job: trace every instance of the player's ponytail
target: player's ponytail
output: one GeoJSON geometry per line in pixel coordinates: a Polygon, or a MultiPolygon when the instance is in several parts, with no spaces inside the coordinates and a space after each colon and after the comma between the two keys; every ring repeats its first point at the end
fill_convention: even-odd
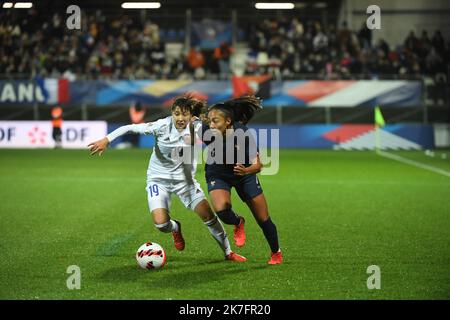
{"type": "Polygon", "coordinates": [[[232,119],[232,122],[238,121],[244,124],[244,125],[248,123],[254,115],[257,110],[262,109],[262,100],[254,95],[248,95],[242,97],[229,100],[225,101],[226,102],[216,104],[210,107],[208,111],[215,109],[222,111],[226,116],[232,119]]]}
{"type": "Polygon", "coordinates": [[[206,112],[207,106],[206,102],[203,100],[202,100],[195,98],[191,98],[192,104],[192,114],[193,116],[200,117],[201,114],[206,112]]]}

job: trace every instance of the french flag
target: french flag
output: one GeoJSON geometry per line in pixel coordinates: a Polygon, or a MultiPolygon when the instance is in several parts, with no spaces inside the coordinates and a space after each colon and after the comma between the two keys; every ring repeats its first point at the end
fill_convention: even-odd
{"type": "Polygon", "coordinates": [[[233,98],[241,97],[241,96],[249,94],[254,94],[263,99],[269,99],[271,96],[271,75],[262,75],[260,76],[233,76],[232,78],[233,98]]]}
{"type": "Polygon", "coordinates": [[[64,78],[56,79],[52,78],[48,78],[36,77],[37,84],[40,88],[45,99],[45,104],[60,104],[69,103],[70,99],[69,80],[64,78]]]}

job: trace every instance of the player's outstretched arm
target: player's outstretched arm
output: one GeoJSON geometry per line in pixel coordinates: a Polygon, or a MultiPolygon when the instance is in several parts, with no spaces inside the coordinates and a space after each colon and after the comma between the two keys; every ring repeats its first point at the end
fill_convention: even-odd
{"type": "Polygon", "coordinates": [[[98,153],[100,157],[106,149],[110,142],[123,135],[128,134],[149,134],[153,133],[153,121],[148,123],[140,124],[134,124],[122,126],[110,133],[104,138],[100,140],[91,143],[87,146],[90,148],[91,155],[98,153]]]}
{"type": "Polygon", "coordinates": [[[109,141],[107,137],[104,138],[99,140],[98,140],[89,144],[88,143],[89,150],[90,148],[91,155],[93,155],[97,153],[98,153],[100,157],[107,148],[109,144],[109,141]]]}

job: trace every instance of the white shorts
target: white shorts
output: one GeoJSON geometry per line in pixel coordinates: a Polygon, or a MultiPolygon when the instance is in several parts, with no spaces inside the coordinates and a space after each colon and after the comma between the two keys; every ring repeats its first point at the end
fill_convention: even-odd
{"type": "Polygon", "coordinates": [[[198,182],[194,179],[190,184],[183,180],[181,181],[166,180],[160,179],[149,179],[147,182],[146,190],[148,194],[148,202],[150,211],[160,208],[163,208],[170,211],[171,197],[172,194],[176,194],[186,208],[193,210],[202,200],[206,199],[205,195],[198,182]]]}

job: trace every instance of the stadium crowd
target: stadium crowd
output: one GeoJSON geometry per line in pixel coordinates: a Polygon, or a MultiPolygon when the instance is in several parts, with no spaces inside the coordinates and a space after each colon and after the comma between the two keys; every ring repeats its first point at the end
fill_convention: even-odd
{"type": "Polygon", "coordinates": [[[69,30],[63,17],[57,14],[53,15],[50,21],[39,21],[37,16],[30,9],[28,19],[0,19],[0,41],[2,45],[0,49],[0,74],[25,74],[47,76],[64,76],[70,79],[89,78],[164,78],[170,75],[177,77],[185,69],[182,60],[167,61],[164,44],[160,38],[158,25],[151,22],[142,24],[127,15],[108,18],[99,11],[94,14],[88,15],[84,21],[81,30],[69,30]]]}
{"type": "MultiPolygon", "coordinates": [[[[195,47],[177,57],[168,56],[157,24],[150,22],[143,23],[126,15],[108,18],[99,11],[87,16],[80,31],[67,30],[63,16],[56,14],[48,21],[38,21],[36,12],[29,10],[27,18],[14,19],[7,11],[0,14],[0,75],[17,75],[64,76],[70,79],[91,78],[133,79],[156,78],[223,78],[230,74],[230,58],[234,49],[224,44],[209,54],[195,47]]],[[[272,73],[285,78],[294,78],[300,74],[313,76],[325,79],[337,79],[390,77],[397,78],[426,75],[442,77],[447,82],[450,66],[450,40],[445,41],[441,32],[437,31],[431,36],[424,30],[420,36],[411,31],[403,43],[392,49],[383,39],[373,43],[371,31],[364,26],[358,31],[350,30],[345,23],[338,28],[332,25],[324,27],[321,23],[314,21],[302,22],[296,19],[263,20],[246,31],[250,49],[245,70],[246,74],[272,73]]]]}
{"type": "Polygon", "coordinates": [[[425,30],[418,38],[412,30],[403,43],[394,48],[390,47],[386,41],[378,40],[375,44],[372,39],[372,32],[364,24],[360,30],[354,31],[350,30],[345,22],[337,29],[332,25],[325,27],[318,22],[310,21],[304,24],[296,19],[288,20],[280,19],[276,20],[265,20],[250,31],[251,63],[248,64],[247,73],[279,72],[283,77],[291,77],[297,74],[308,74],[319,75],[323,78],[331,79],[336,78],[352,78],[356,77],[369,78],[384,76],[399,78],[403,76],[409,76],[435,75],[443,72],[446,76],[449,72],[450,60],[450,38],[446,43],[440,31],[436,31],[431,38],[425,30]]]}

